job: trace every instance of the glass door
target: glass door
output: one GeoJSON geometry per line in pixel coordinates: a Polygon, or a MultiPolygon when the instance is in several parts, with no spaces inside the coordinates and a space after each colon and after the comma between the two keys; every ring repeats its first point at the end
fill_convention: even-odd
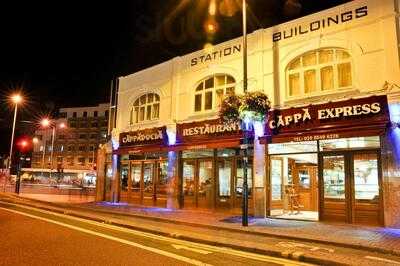
{"type": "Polygon", "coordinates": [[[143,169],[143,203],[145,204],[149,204],[153,205],[155,193],[154,188],[154,163],[144,162],[143,169]]]}
{"type": "Polygon", "coordinates": [[[141,195],[141,190],[142,170],[142,163],[140,162],[133,162],[131,165],[131,175],[130,198],[132,202],[136,203],[140,203],[142,198],[141,195]]]}
{"type": "Polygon", "coordinates": [[[232,170],[233,168],[231,159],[219,159],[217,165],[218,178],[217,181],[217,207],[226,209],[230,209],[233,205],[233,199],[232,195],[233,187],[233,179],[232,170]]]}
{"type": "Polygon", "coordinates": [[[346,171],[347,165],[344,154],[334,154],[330,155],[322,155],[320,160],[321,160],[322,171],[319,172],[322,178],[322,188],[321,199],[322,203],[320,207],[320,216],[321,220],[329,220],[345,222],[348,221],[348,193],[348,171],[346,171]]]}
{"type": "Polygon", "coordinates": [[[199,208],[211,208],[213,203],[212,192],[213,168],[213,164],[212,160],[198,160],[198,166],[197,181],[194,182],[198,184],[196,189],[197,207],[199,208]]]}
{"type": "Polygon", "coordinates": [[[121,192],[126,192],[128,189],[128,178],[129,168],[129,164],[122,164],[121,167],[121,185],[121,192]]]}
{"type": "Polygon", "coordinates": [[[161,206],[166,207],[167,203],[167,199],[168,181],[168,168],[167,161],[158,161],[157,164],[157,175],[156,190],[156,194],[155,196],[157,201],[157,205],[161,206]]]}
{"type": "Polygon", "coordinates": [[[375,152],[361,152],[352,154],[353,188],[352,190],[354,197],[352,209],[352,219],[353,223],[357,223],[373,225],[381,225],[382,223],[380,208],[381,198],[380,187],[379,153],[375,152]]]}
{"type": "MultiPolygon", "coordinates": [[[[244,173],[243,158],[237,158],[236,161],[236,167],[235,188],[235,193],[234,206],[237,211],[241,210],[242,206],[243,190],[243,181],[244,173]]],[[[249,206],[251,206],[252,202],[253,188],[253,176],[252,172],[253,166],[253,162],[252,158],[249,158],[247,165],[248,192],[249,206]]]]}
{"type": "Polygon", "coordinates": [[[196,165],[196,161],[194,160],[185,160],[183,163],[183,188],[184,206],[187,207],[196,207],[195,194],[195,179],[196,165]]]}
{"type": "Polygon", "coordinates": [[[324,154],[321,156],[322,164],[322,172],[320,172],[323,182],[322,194],[321,219],[346,222],[350,223],[374,225],[382,225],[381,198],[381,174],[379,164],[380,160],[378,151],[345,151],[347,152],[332,154],[324,154]]]}

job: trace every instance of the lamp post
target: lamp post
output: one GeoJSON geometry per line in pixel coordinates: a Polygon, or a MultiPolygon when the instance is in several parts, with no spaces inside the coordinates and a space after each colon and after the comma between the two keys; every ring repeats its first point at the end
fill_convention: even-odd
{"type": "MultiPolygon", "coordinates": [[[[45,128],[51,127],[52,131],[51,143],[50,160],[50,169],[49,178],[52,178],[53,162],[54,146],[56,130],[57,125],[53,124],[48,118],[44,118],[41,122],[41,125],[45,128]]],[[[61,123],[58,125],[60,129],[64,129],[66,127],[65,123],[61,123]]],[[[44,161],[44,155],[45,153],[43,151],[43,163],[44,161]]],[[[46,146],[47,145],[43,146],[46,147],[46,146]]]]}
{"type": "MultiPolygon", "coordinates": [[[[243,161],[243,180],[242,203],[242,226],[248,226],[248,173],[247,169],[248,165],[248,129],[246,124],[243,133],[244,131],[243,148],[244,152],[243,161]]],[[[248,80],[247,75],[247,11],[246,0],[242,0],[243,32],[243,41],[242,39],[243,45],[243,93],[247,93],[248,80]]]]}
{"type": "MultiPolygon", "coordinates": [[[[14,104],[15,105],[14,110],[14,115],[12,131],[10,147],[10,150],[8,164],[7,168],[9,171],[10,176],[11,174],[12,161],[13,149],[14,139],[16,120],[17,118],[18,104],[22,102],[23,100],[22,96],[19,94],[15,94],[11,96],[11,100],[14,104]]],[[[5,192],[6,184],[6,180],[5,178],[4,185],[4,190],[5,192]]]]}
{"type": "MultiPolygon", "coordinates": [[[[248,173],[247,169],[248,163],[248,131],[250,130],[248,127],[248,121],[242,121],[243,135],[243,145],[241,145],[241,149],[243,149],[243,177],[242,200],[242,226],[248,226],[248,173]]],[[[243,19],[242,23],[243,29],[242,39],[243,53],[243,93],[246,94],[248,85],[248,76],[247,69],[248,71],[247,62],[247,4],[246,0],[242,0],[242,13],[243,19]]],[[[215,0],[212,0],[210,3],[209,13],[212,18],[215,16],[216,11],[215,0]]],[[[216,27],[212,22],[214,21],[211,19],[208,23],[206,29],[210,33],[215,33],[216,27]]]]}

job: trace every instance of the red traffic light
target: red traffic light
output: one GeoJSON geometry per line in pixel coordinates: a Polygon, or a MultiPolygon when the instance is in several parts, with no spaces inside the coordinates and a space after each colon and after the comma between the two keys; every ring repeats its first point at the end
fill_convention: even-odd
{"type": "Polygon", "coordinates": [[[20,137],[16,142],[17,147],[19,151],[23,153],[29,151],[31,149],[32,145],[32,139],[28,137],[20,137]]]}

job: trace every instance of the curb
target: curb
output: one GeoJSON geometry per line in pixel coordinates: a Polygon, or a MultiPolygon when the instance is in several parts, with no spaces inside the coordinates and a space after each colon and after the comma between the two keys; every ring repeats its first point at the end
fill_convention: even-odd
{"type": "MultiPolygon", "coordinates": [[[[43,204],[53,206],[57,208],[69,208],[76,209],[84,211],[93,211],[99,213],[116,215],[121,216],[125,216],[148,220],[173,224],[178,225],[184,225],[193,227],[202,228],[221,231],[226,231],[236,233],[240,233],[250,235],[255,235],[260,236],[271,237],[289,240],[295,240],[314,243],[330,245],[354,249],[359,249],[372,252],[377,252],[383,254],[388,254],[398,256],[400,256],[400,251],[387,249],[378,247],[374,247],[356,244],[343,243],[323,240],[314,239],[305,237],[281,235],[275,233],[261,232],[257,232],[239,229],[220,226],[211,225],[175,220],[165,218],[142,215],[140,214],[124,213],[117,211],[102,210],[96,209],[92,209],[85,207],[67,205],[52,203],[44,201],[33,199],[25,198],[20,196],[12,195],[6,195],[9,196],[14,197],[19,199],[26,200],[43,204]]],[[[83,218],[82,216],[77,218],[83,218]]],[[[52,211],[52,209],[47,209],[52,211]]]]}

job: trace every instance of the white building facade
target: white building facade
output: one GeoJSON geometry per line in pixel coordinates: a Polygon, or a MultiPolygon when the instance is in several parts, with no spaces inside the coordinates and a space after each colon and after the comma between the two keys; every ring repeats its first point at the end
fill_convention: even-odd
{"type": "MultiPolygon", "coordinates": [[[[248,36],[248,77],[249,91],[261,91],[269,96],[273,108],[265,125],[256,125],[249,163],[250,213],[256,216],[267,216],[291,219],[322,220],[334,220],[350,223],[400,227],[400,175],[398,162],[400,133],[396,122],[400,122],[399,2],[392,0],[358,0],[266,29],[257,30],[248,36]]],[[[175,208],[191,208],[240,213],[243,177],[243,152],[240,148],[242,133],[237,125],[224,125],[218,118],[218,105],[227,94],[243,94],[243,71],[242,44],[240,38],[183,56],[119,79],[119,88],[116,127],[113,131],[113,154],[102,159],[103,166],[99,169],[98,200],[112,200],[175,208]]]]}

